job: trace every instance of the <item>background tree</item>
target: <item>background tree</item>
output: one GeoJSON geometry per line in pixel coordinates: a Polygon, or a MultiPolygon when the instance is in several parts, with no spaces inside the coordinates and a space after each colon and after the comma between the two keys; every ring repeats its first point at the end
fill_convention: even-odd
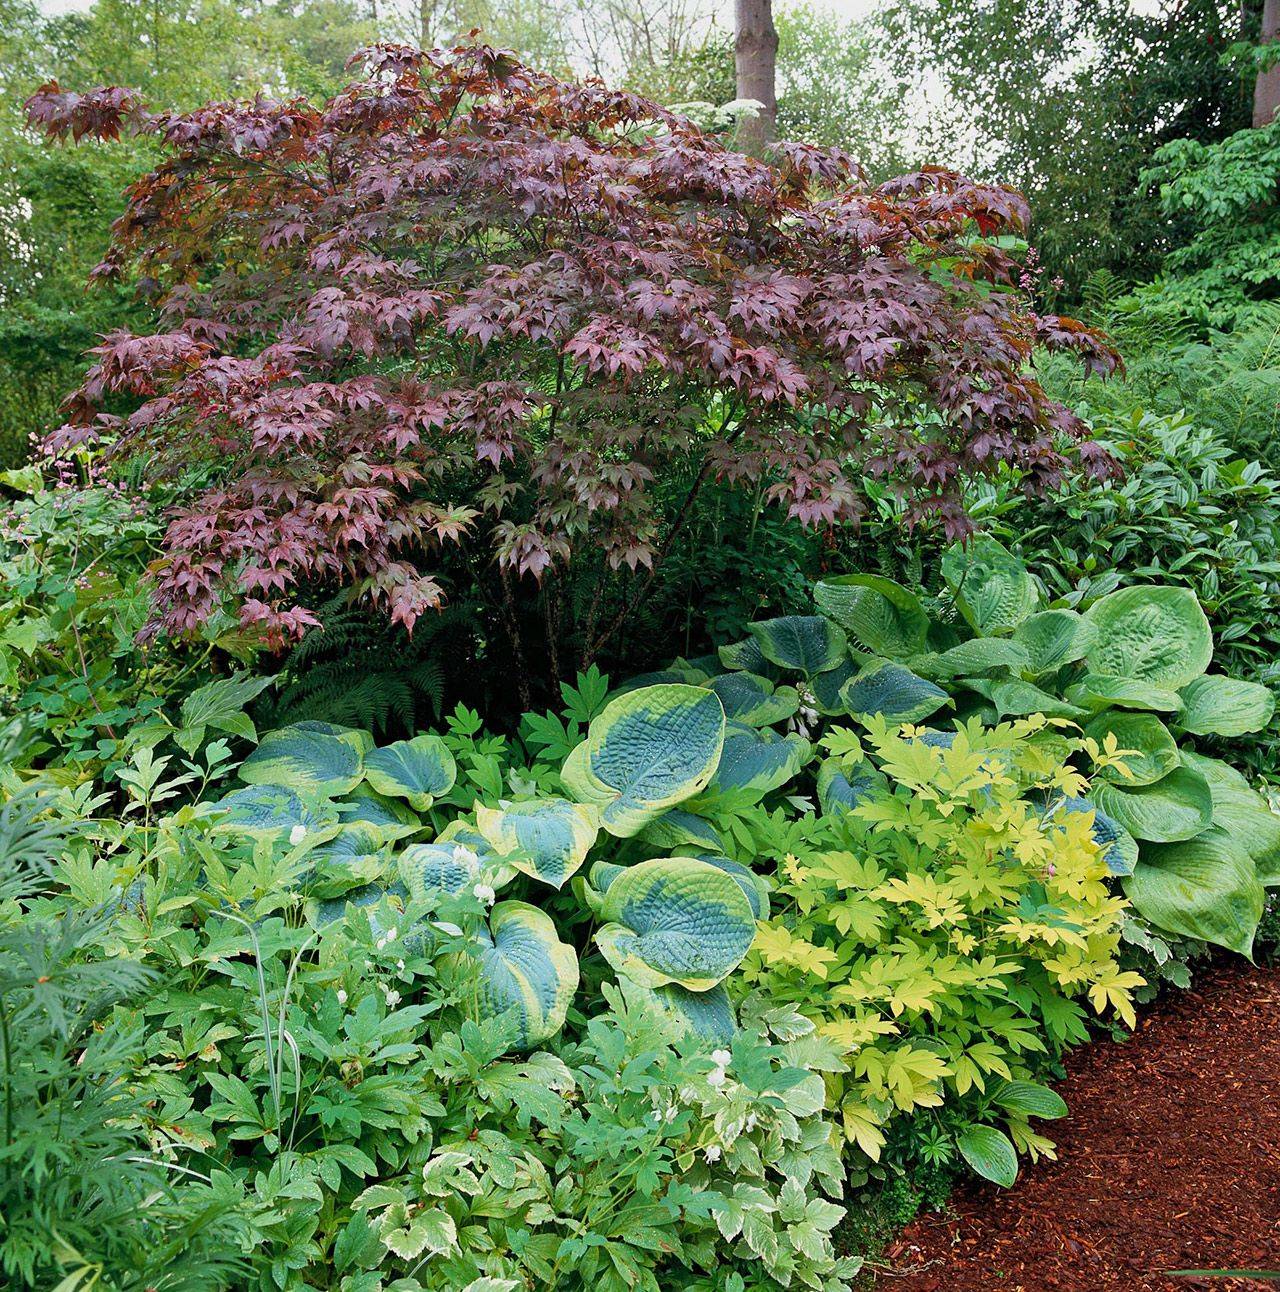
{"type": "Polygon", "coordinates": [[[735,0],[735,52],[737,97],[742,100],[754,100],[760,105],[756,116],[744,118],[739,127],[739,142],[746,151],[758,153],[776,137],[777,110],[776,87],[776,62],[779,39],[773,20],[772,0],[735,0]]]}

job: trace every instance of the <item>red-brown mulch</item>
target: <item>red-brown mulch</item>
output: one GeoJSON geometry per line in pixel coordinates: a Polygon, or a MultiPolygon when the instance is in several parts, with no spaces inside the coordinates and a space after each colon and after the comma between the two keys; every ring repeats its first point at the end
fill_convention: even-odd
{"type": "Polygon", "coordinates": [[[1164,1272],[1174,1269],[1237,1268],[1280,1270],[1280,972],[1235,962],[1204,972],[1191,991],[1172,994],[1140,1018],[1137,1033],[1125,1042],[1100,1041],[1074,1053],[1060,1089],[1071,1115],[1044,1128],[1057,1143],[1059,1160],[1025,1168],[1010,1191],[975,1185],[956,1194],[950,1217],[919,1217],[888,1250],[876,1292],[1236,1292],[1245,1288],[1280,1290],[1280,1283],[1251,1279],[1170,1279],[1164,1272]]]}

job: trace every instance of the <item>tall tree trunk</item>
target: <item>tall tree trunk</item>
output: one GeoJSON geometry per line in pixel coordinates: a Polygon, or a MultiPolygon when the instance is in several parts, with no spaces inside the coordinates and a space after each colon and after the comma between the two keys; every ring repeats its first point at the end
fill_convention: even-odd
{"type": "MultiPolygon", "coordinates": [[[[735,54],[737,98],[757,100],[762,106],[756,118],[742,121],[738,131],[738,143],[746,152],[758,153],[775,138],[777,109],[775,84],[778,37],[772,14],[772,0],[736,0],[736,29],[735,54]]],[[[1279,6],[1280,0],[1267,0],[1279,6]]]]}
{"type": "MultiPolygon", "coordinates": [[[[1270,124],[1280,106],[1280,63],[1270,69],[1259,73],[1255,82],[1252,125],[1257,128],[1270,124]]],[[[1261,34],[1261,43],[1266,44],[1274,43],[1280,35],[1280,0],[1264,0],[1261,34]]]]}

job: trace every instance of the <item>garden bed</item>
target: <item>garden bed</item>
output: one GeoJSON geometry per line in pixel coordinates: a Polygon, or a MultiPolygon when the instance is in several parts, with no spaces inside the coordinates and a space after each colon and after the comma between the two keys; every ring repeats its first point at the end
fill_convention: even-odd
{"type": "Polygon", "coordinates": [[[1050,1289],[1164,1292],[1273,1286],[1260,1280],[1171,1279],[1161,1272],[1181,1268],[1280,1268],[1280,971],[1231,963],[1205,974],[1192,991],[1169,996],[1142,1018],[1132,1039],[1095,1044],[1075,1052],[1060,1090],[1072,1114],[1057,1126],[1058,1160],[1029,1169],[1012,1192],[972,1185],[956,1196],[953,1215],[921,1217],[891,1246],[879,1287],[905,1292],[962,1292],[1006,1288],[1011,1292],[1046,1292],[1050,1289]]]}

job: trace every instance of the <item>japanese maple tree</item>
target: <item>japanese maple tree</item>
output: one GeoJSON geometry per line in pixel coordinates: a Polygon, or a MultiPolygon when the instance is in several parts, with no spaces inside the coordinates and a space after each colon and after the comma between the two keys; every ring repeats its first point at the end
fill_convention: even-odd
{"type": "Polygon", "coordinates": [[[1073,415],[1043,393],[1028,362],[1035,345],[1074,350],[1095,371],[1115,363],[1099,336],[1065,318],[1036,317],[1000,236],[1024,230],[1028,214],[1018,193],[931,170],[870,188],[843,154],[783,144],[774,166],[738,154],[652,102],[596,84],[567,84],[484,46],[433,53],[382,45],[357,57],[362,77],[324,105],[266,99],[156,115],[120,88],[75,95],[48,84],[28,101],[29,120],[55,138],[150,132],[167,145],[168,160],[134,185],[99,275],[133,274],[158,305],[158,331],[106,336],[53,444],[63,448],[98,437],[166,472],[203,463],[209,484],[172,514],[156,579],[159,624],[184,633],[225,605],[278,641],[314,624],[315,588],[354,585],[407,628],[446,596],[440,549],[453,544],[496,557],[505,578],[538,577],[588,551],[644,588],[708,480],[766,485],[766,496],[806,526],[857,520],[863,477],[889,477],[905,492],[913,517],[940,516],[953,534],[966,529],[959,496],[965,479],[1012,463],[1036,486],[1054,485],[1072,463],[1100,472],[1109,464],[1073,415]],[[659,506],[654,481],[678,469],[693,482],[679,506],[659,506]]]}

